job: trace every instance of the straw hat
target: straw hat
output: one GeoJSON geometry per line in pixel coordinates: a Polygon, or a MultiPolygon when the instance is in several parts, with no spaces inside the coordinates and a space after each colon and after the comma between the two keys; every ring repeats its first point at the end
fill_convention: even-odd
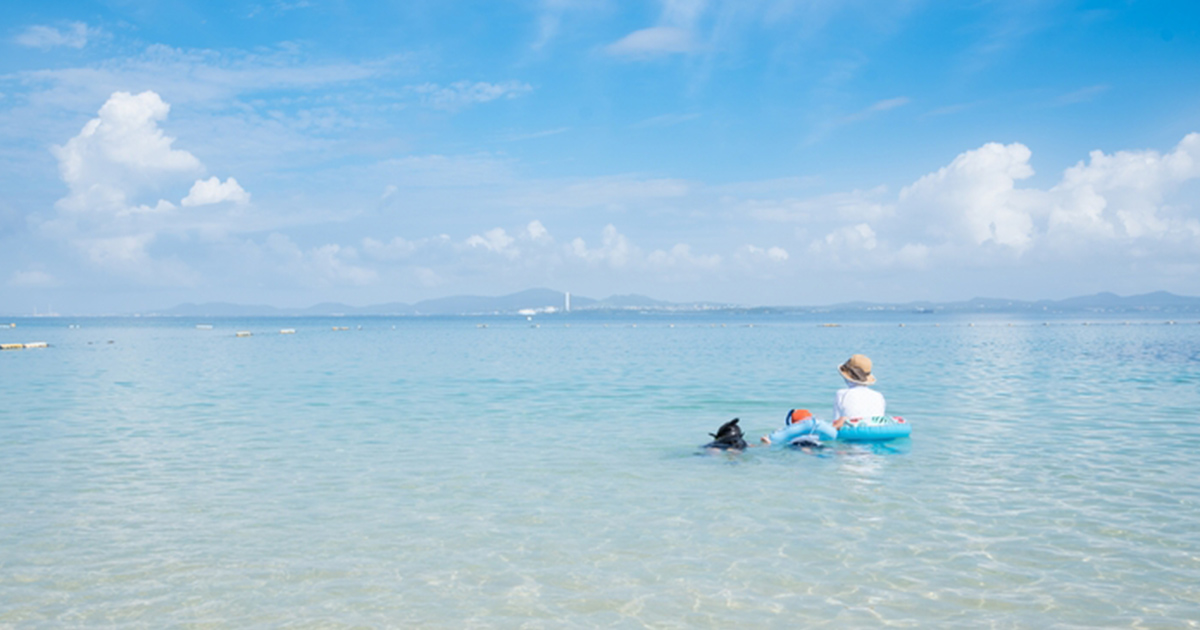
{"type": "Polygon", "coordinates": [[[871,373],[872,369],[872,363],[870,359],[864,355],[856,354],[850,357],[843,365],[838,368],[843,377],[852,382],[863,385],[872,385],[877,381],[871,373]]]}

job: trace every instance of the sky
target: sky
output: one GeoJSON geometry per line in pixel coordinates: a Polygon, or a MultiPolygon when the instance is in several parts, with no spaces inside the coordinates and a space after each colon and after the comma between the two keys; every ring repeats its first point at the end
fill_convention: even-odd
{"type": "Polygon", "coordinates": [[[1110,291],[1125,295],[1159,291],[1200,296],[1200,3],[1123,1],[584,0],[348,2],[336,0],[12,2],[0,6],[0,314],[139,312],[207,301],[298,307],[333,301],[359,306],[461,295],[500,295],[540,286],[595,298],[634,292],[669,301],[801,306],[853,301],[949,301],[979,297],[1053,299],[1110,291]]]}

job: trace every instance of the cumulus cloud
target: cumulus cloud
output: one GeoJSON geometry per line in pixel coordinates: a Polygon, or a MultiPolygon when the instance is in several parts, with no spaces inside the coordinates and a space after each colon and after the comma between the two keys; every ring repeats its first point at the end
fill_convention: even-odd
{"type": "Polygon", "coordinates": [[[614,268],[621,268],[629,265],[632,259],[640,255],[640,251],[630,243],[627,237],[619,233],[615,225],[609,224],[602,230],[601,245],[596,248],[589,248],[584,240],[578,237],[572,240],[569,247],[569,253],[576,258],[591,263],[602,263],[614,268]]]}
{"type": "Polygon", "coordinates": [[[1008,145],[989,143],[980,148],[960,154],[951,164],[921,178],[900,192],[899,199],[902,214],[908,217],[923,216],[929,221],[929,229],[945,239],[963,239],[973,245],[992,243],[1022,252],[1031,245],[1033,237],[1033,200],[1030,193],[1016,189],[1015,182],[1031,177],[1034,172],[1029,163],[1031,151],[1019,142],[1008,145]]]}
{"type": "Polygon", "coordinates": [[[1120,151],[1110,154],[1094,150],[1086,160],[1066,169],[1058,183],[1047,189],[1017,186],[1032,176],[1031,150],[1023,144],[990,143],[958,155],[951,163],[914,181],[890,201],[882,188],[866,199],[845,193],[799,201],[744,203],[741,209],[760,220],[796,222],[823,235],[809,244],[809,251],[825,259],[847,263],[867,255],[873,264],[922,267],[934,264],[989,264],[997,255],[1014,261],[1033,254],[1041,263],[1104,251],[1106,259],[1135,256],[1151,247],[1162,256],[1178,256],[1200,246],[1200,220],[1194,200],[1182,192],[1186,184],[1200,178],[1200,133],[1191,133],[1165,154],[1152,150],[1120,151]]]}
{"type": "MultiPolygon", "coordinates": [[[[171,108],[156,92],[148,91],[137,94],[114,92],[101,107],[97,117],[87,122],[76,136],[50,150],[58,160],[60,175],[69,192],[55,204],[57,217],[35,216],[32,221],[42,235],[71,246],[91,265],[118,272],[152,284],[194,283],[196,274],[167,254],[165,258],[151,256],[150,247],[166,235],[186,240],[194,234],[208,239],[224,232],[228,223],[212,212],[203,220],[193,219],[161,195],[176,190],[205,167],[191,152],[173,147],[175,141],[159,126],[167,117],[171,108]]],[[[222,182],[218,177],[195,180],[188,194],[178,203],[186,208],[229,202],[245,205],[251,196],[231,177],[222,182]]]]}
{"type": "Polygon", "coordinates": [[[412,90],[423,97],[424,102],[435,108],[453,110],[475,104],[484,103],[500,99],[513,99],[532,91],[532,87],[528,83],[513,81],[498,83],[459,81],[446,86],[430,83],[414,86],[412,90]]]}
{"type": "Polygon", "coordinates": [[[78,134],[62,146],[51,147],[53,154],[58,158],[61,176],[71,193],[57,203],[61,209],[76,212],[122,209],[130,196],[148,188],[154,188],[174,177],[203,170],[201,163],[189,152],[172,148],[174,139],[166,135],[157,124],[167,117],[170,107],[155,92],[148,91],[135,95],[125,92],[115,92],[101,108],[98,117],[89,121],[78,134]]]}
{"type": "Polygon", "coordinates": [[[234,178],[230,176],[223,184],[216,176],[206,180],[197,180],[190,190],[188,195],[180,202],[182,206],[189,207],[209,205],[228,201],[241,204],[248,203],[251,195],[243,189],[234,178]]]}
{"type": "Polygon", "coordinates": [[[552,241],[553,240],[548,231],[541,222],[537,220],[533,220],[526,226],[526,233],[531,240],[538,242],[552,241]]]}
{"type": "Polygon", "coordinates": [[[15,38],[16,43],[23,46],[45,49],[57,47],[66,47],[78,49],[85,47],[88,42],[89,37],[100,33],[97,29],[89,28],[84,22],[73,22],[60,29],[52,26],[36,25],[29,27],[15,38]]]}
{"type": "Polygon", "coordinates": [[[1173,231],[1194,232],[1195,217],[1171,216],[1170,210],[1164,207],[1165,197],[1186,182],[1200,177],[1200,133],[1192,133],[1183,138],[1173,151],[1165,155],[1152,151],[1121,151],[1108,155],[1100,151],[1092,151],[1088,159],[1066,170],[1061,182],[1049,191],[1053,204],[1049,211],[1048,230],[1055,235],[1072,235],[1100,239],[1120,237],[1133,238],[1163,238],[1173,231]]]}
{"type": "Polygon", "coordinates": [[[513,246],[515,239],[508,235],[504,229],[498,227],[484,233],[483,235],[473,235],[466,240],[466,245],[500,254],[510,258],[515,258],[520,255],[519,250],[513,246]]]}

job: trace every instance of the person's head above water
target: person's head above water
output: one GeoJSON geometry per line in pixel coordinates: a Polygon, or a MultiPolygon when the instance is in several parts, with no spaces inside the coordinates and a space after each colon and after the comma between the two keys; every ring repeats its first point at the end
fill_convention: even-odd
{"type": "Polygon", "coordinates": [[[877,381],[872,374],[872,363],[870,359],[864,355],[856,354],[850,357],[844,364],[839,367],[839,371],[846,380],[851,383],[861,385],[872,385],[877,381]]]}

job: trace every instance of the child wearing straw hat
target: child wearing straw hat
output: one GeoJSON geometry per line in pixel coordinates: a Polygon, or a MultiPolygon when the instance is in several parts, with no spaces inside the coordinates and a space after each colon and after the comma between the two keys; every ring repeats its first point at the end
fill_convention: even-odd
{"type": "Polygon", "coordinates": [[[799,440],[809,440],[811,444],[818,440],[836,440],[838,430],[850,419],[885,416],[886,404],[882,395],[869,387],[877,381],[872,373],[872,361],[864,355],[854,354],[839,369],[846,386],[835,393],[833,423],[815,419],[808,410],[798,409],[791,410],[786,419],[785,426],[769,435],[763,435],[760,441],[767,445],[795,443],[799,440]]]}
{"type": "Polygon", "coordinates": [[[854,418],[869,418],[886,415],[886,403],[882,394],[869,388],[877,381],[872,373],[872,361],[863,354],[854,354],[838,369],[847,385],[835,393],[833,428],[840,429],[847,420],[854,418]]]}

